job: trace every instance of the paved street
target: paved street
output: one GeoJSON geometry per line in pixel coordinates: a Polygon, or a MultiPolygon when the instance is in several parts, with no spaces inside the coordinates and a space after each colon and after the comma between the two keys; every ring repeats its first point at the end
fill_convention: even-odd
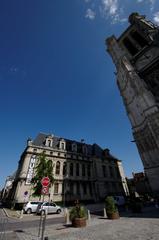
{"type": "MultiPolygon", "coordinates": [[[[130,212],[125,212],[121,214],[122,217],[118,220],[112,220],[104,219],[100,216],[96,216],[92,217],[90,222],[88,222],[86,228],[78,229],[59,223],[60,224],[50,224],[46,226],[45,232],[45,236],[48,236],[48,240],[109,240],[152,240],[159,240],[159,209],[155,209],[154,207],[148,207],[143,209],[143,213],[137,214],[133,214],[130,212]]],[[[6,239],[33,240],[38,240],[38,228],[32,225],[32,227],[27,229],[17,229],[14,233],[13,238],[8,238],[6,239]],[[16,238],[14,237],[16,233],[16,238]]]]}

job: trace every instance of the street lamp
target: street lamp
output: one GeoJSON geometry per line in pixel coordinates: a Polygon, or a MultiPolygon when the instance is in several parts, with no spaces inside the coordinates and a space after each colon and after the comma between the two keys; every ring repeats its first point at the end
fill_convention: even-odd
{"type": "Polygon", "coordinates": [[[64,177],[63,185],[64,187],[63,195],[64,193],[63,198],[63,205],[65,209],[66,198],[67,186],[68,175],[67,173],[64,177]]]}

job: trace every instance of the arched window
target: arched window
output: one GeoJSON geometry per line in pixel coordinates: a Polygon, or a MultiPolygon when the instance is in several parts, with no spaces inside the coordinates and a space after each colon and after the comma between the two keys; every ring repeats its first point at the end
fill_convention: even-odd
{"type": "Polygon", "coordinates": [[[70,176],[73,176],[73,163],[70,163],[70,176]]]}
{"type": "Polygon", "coordinates": [[[64,162],[63,167],[63,175],[66,175],[66,162],[64,162]]]}
{"type": "Polygon", "coordinates": [[[59,160],[56,164],[56,173],[55,171],[56,175],[58,175],[60,174],[60,163],[59,160]]]}

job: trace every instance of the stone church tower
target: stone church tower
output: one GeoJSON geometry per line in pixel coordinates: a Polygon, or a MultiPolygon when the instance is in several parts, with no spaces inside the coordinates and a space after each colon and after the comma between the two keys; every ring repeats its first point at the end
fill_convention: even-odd
{"type": "Polygon", "coordinates": [[[159,27],[146,19],[137,13],[132,13],[129,17],[130,26],[125,30],[118,39],[114,36],[112,36],[106,40],[107,49],[112,58],[117,70],[117,82],[126,110],[128,116],[130,120],[132,127],[133,136],[143,163],[145,171],[149,180],[153,193],[159,193],[159,27]]]}

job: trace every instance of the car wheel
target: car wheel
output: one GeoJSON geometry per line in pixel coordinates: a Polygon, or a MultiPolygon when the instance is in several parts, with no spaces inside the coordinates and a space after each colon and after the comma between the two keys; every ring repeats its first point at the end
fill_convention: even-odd
{"type": "Polygon", "coordinates": [[[27,214],[31,214],[32,212],[31,208],[28,208],[26,212],[27,214]]]}
{"type": "Polygon", "coordinates": [[[61,209],[58,209],[57,212],[59,215],[61,213],[61,209]]]}

